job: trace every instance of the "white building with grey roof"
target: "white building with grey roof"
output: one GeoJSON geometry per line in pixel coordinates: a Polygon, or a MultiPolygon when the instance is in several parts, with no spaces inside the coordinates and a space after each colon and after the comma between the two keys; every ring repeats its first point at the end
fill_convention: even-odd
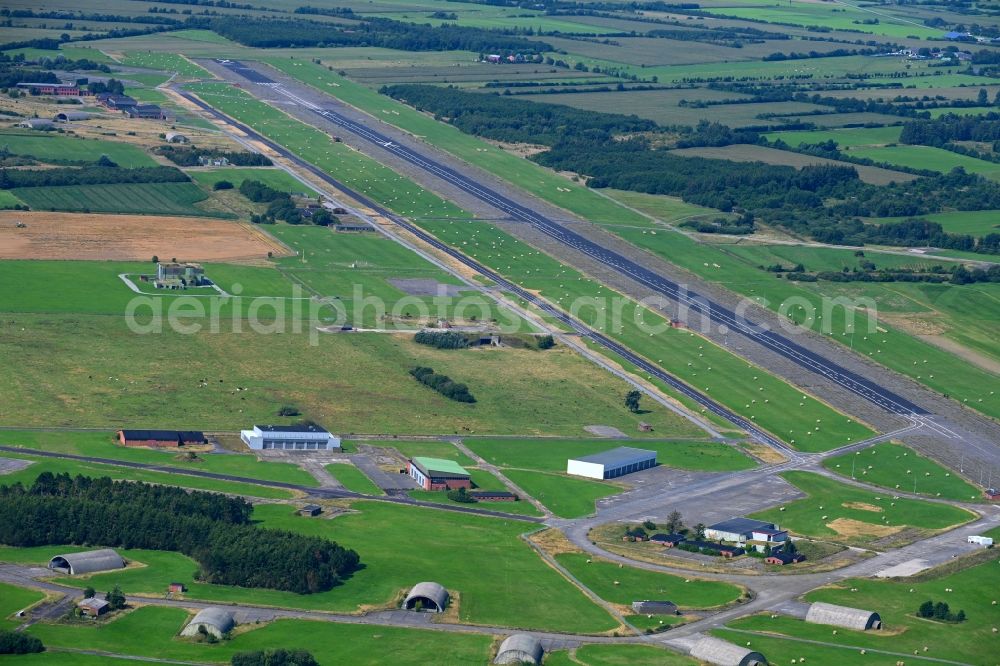
{"type": "Polygon", "coordinates": [[[569,459],[567,463],[567,474],[603,480],[615,478],[628,474],[657,466],[657,452],[629,447],[619,447],[604,452],[578,458],[569,459]]]}

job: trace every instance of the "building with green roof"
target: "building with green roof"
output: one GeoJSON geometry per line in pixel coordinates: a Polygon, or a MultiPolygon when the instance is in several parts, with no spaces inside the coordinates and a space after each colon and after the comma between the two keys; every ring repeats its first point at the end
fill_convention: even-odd
{"type": "Polygon", "coordinates": [[[462,467],[452,460],[426,457],[415,457],[408,462],[407,470],[409,475],[425,490],[452,490],[460,488],[470,489],[472,485],[469,473],[462,467]]]}

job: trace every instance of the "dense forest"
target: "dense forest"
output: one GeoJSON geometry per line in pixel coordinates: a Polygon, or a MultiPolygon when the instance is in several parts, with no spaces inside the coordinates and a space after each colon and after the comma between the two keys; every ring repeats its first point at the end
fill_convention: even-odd
{"type": "Polygon", "coordinates": [[[329,590],[360,566],[357,553],[328,540],[285,531],[259,528],[250,521],[252,507],[247,501],[218,494],[148,484],[43,472],[32,486],[0,486],[0,543],[20,547],[69,544],[183,552],[199,563],[198,579],[206,583],[275,589],[305,594],[329,590]]]}
{"type": "Polygon", "coordinates": [[[185,146],[171,145],[159,146],[155,151],[179,166],[190,167],[199,165],[199,157],[218,158],[226,158],[231,166],[272,166],[272,161],[263,154],[245,151],[227,151],[211,148],[198,148],[193,145],[185,146]]]}
{"type": "Polygon", "coordinates": [[[953,114],[947,114],[933,120],[927,119],[909,121],[904,124],[899,141],[905,144],[914,144],[941,147],[954,141],[971,141],[991,143],[1000,140],[1000,113],[992,112],[982,116],[961,116],[953,114]]]}
{"type": "Polygon", "coordinates": [[[433,113],[438,120],[444,119],[467,133],[500,141],[529,143],[551,146],[572,135],[595,135],[605,138],[612,134],[657,130],[657,123],[636,116],[593,112],[562,105],[540,103],[490,94],[470,93],[451,88],[412,84],[383,87],[381,92],[423,111],[433,113]]]}
{"type": "Polygon", "coordinates": [[[107,184],[161,183],[168,182],[189,182],[189,177],[177,168],[166,166],[129,168],[96,165],[79,168],[57,168],[40,170],[0,169],[0,189],[9,189],[23,187],[68,186],[107,184]]]}
{"type": "Polygon", "coordinates": [[[498,31],[451,25],[436,26],[415,24],[383,18],[366,18],[343,25],[316,22],[304,19],[270,20],[243,17],[233,18],[211,19],[207,26],[216,33],[247,46],[265,48],[326,46],[331,47],[354,46],[370,46],[412,51],[468,50],[474,52],[517,52],[528,54],[552,50],[550,45],[520,37],[510,31],[498,31]]]}

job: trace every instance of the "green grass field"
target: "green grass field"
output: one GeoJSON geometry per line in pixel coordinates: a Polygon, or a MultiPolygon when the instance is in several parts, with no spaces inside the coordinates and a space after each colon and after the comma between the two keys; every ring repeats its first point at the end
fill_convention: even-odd
{"type": "Polygon", "coordinates": [[[503,469],[503,473],[512,481],[545,506],[557,516],[563,518],[577,518],[589,515],[594,513],[596,500],[621,492],[622,488],[608,483],[558,474],[519,469],[503,469]]]}
{"type": "Polygon", "coordinates": [[[727,17],[744,18],[778,24],[787,24],[810,27],[817,26],[834,30],[850,30],[896,38],[916,37],[921,38],[941,37],[942,31],[921,24],[903,16],[896,16],[887,12],[879,12],[875,15],[852,5],[841,5],[831,6],[796,0],[785,4],[766,6],[748,2],[725,3],[725,5],[706,8],[708,12],[727,17]],[[874,19],[875,23],[864,23],[874,19]]]}
{"type": "Polygon", "coordinates": [[[230,214],[207,211],[193,205],[206,199],[206,193],[194,183],[157,183],[153,184],[126,184],[17,188],[11,191],[34,210],[51,210],[73,212],[100,212],[130,214],[173,215],[211,217],[231,217],[230,214]]]}
{"type": "MultiPolygon", "coordinates": [[[[786,658],[797,657],[813,647],[800,641],[820,641],[853,648],[851,652],[833,647],[816,654],[813,663],[832,666],[858,657],[861,649],[911,654],[917,651],[921,657],[945,659],[983,666],[991,666],[995,661],[997,635],[991,631],[1000,619],[1000,612],[993,603],[1000,580],[1000,562],[995,555],[974,566],[962,569],[954,562],[911,579],[889,580],[872,578],[847,580],[839,584],[814,590],[806,595],[807,601],[821,601],[854,607],[876,609],[882,617],[884,628],[881,632],[860,632],[810,624],[784,616],[757,615],[730,623],[729,627],[755,632],[755,636],[726,632],[731,637],[739,637],[741,644],[749,640],[756,649],[763,649],[772,663],[787,663],[786,658]],[[968,620],[956,626],[915,617],[917,607],[928,599],[947,602],[953,611],[965,610],[968,620]],[[779,639],[784,636],[801,639],[795,642],[779,639]],[[774,637],[765,639],[764,632],[774,637]]],[[[871,654],[862,663],[895,664],[898,658],[871,654]]]]}
{"type": "Polygon", "coordinates": [[[349,463],[333,463],[325,466],[328,471],[347,489],[352,491],[369,495],[382,495],[384,494],[379,487],[366,476],[360,469],[349,463]]]}
{"type": "MultiPolygon", "coordinates": [[[[458,596],[458,616],[464,622],[575,632],[599,632],[615,628],[616,622],[546,564],[518,537],[526,528],[525,523],[368,501],[351,504],[354,511],[329,520],[308,520],[294,515],[289,505],[256,505],[253,517],[268,526],[329,538],[358,551],[365,566],[332,591],[309,595],[204,584],[193,580],[196,563],[181,554],[152,551],[122,551],[122,556],[148,566],[95,575],[87,579],[64,578],[60,581],[79,587],[91,584],[100,589],[119,583],[126,594],[162,595],[168,582],[177,581],[187,584],[186,598],[349,612],[368,607],[395,603],[398,594],[422,580],[435,580],[458,596]],[[408,524],[420,524],[420,531],[407,534],[407,548],[398,548],[401,527],[408,524]],[[538,597],[529,607],[521,606],[514,601],[530,593],[538,597]]],[[[0,550],[0,561],[42,562],[67,548],[51,547],[0,550]]]]}
{"type": "Polygon", "coordinates": [[[14,207],[23,204],[20,200],[9,191],[5,190],[0,190],[0,209],[13,209],[14,207]]]}
{"type": "Polygon", "coordinates": [[[552,472],[564,472],[569,458],[590,455],[624,445],[656,451],[658,464],[677,468],[701,471],[733,471],[753,468],[754,462],[737,448],[723,444],[705,441],[673,441],[643,440],[639,441],[535,439],[489,439],[467,438],[463,441],[469,448],[489,462],[498,466],[552,472]]]}
{"type": "Polygon", "coordinates": [[[257,168],[223,167],[224,168],[190,169],[185,171],[192,179],[204,187],[211,188],[216,182],[225,180],[231,182],[237,190],[245,180],[254,180],[262,182],[275,189],[286,192],[311,196],[318,196],[313,190],[282,169],[274,168],[257,168]]]}
{"type": "Polygon", "coordinates": [[[752,517],[777,523],[782,527],[802,536],[864,544],[907,528],[913,528],[923,533],[942,529],[969,521],[975,516],[964,509],[940,503],[907,499],[894,499],[891,492],[879,493],[846,485],[813,473],[800,471],[783,473],[783,477],[808,496],[804,499],[792,501],[781,508],[774,508],[752,514],[752,517]]]}
{"type": "MultiPolygon", "coordinates": [[[[315,478],[295,464],[286,462],[262,461],[250,453],[236,454],[222,454],[200,453],[196,461],[185,461],[183,450],[161,451],[143,448],[126,448],[116,443],[115,434],[111,432],[0,431],[0,443],[6,446],[14,446],[37,450],[175,467],[180,470],[191,470],[233,475],[246,478],[295,484],[305,486],[318,486],[315,478]]],[[[179,420],[174,426],[181,429],[185,428],[185,422],[179,420]]]]}
{"type": "MultiPolygon", "coordinates": [[[[808,270],[839,270],[844,266],[855,266],[859,260],[851,250],[786,246],[737,246],[700,243],[678,232],[625,227],[611,230],[623,238],[707,279],[777,311],[791,299],[806,299],[814,309],[814,318],[802,307],[784,308],[791,321],[809,328],[884,365],[991,416],[1000,416],[1000,395],[983,389],[996,383],[994,373],[964,361],[948,351],[907,333],[906,321],[892,316],[926,312],[932,322],[945,336],[987,354],[997,355],[995,337],[991,334],[1000,318],[1000,300],[993,284],[968,286],[972,288],[954,289],[949,284],[809,284],[778,280],[757,266],[781,263],[787,266],[802,262],[808,270]],[[835,299],[842,297],[864,304],[873,301],[878,314],[835,304],[835,299]]],[[[916,256],[882,253],[865,248],[865,257],[884,267],[928,265],[941,262],[916,256]]]]}
{"type": "MultiPolygon", "coordinates": [[[[945,231],[960,234],[969,234],[977,236],[983,236],[993,233],[997,233],[1000,228],[1000,211],[991,210],[983,211],[951,211],[920,216],[924,219],[940,223],[945,231]]],[[[903,220],[907,218],[868,218],[868,221],[880,224],[903,220]]]]}
{"type": "Polygon", "coordinates": [[[612,645],[590,644],[568,651],[558,651],[546,654],[545,666],[693,666],[697,663],[691,658],[648,645],[612,645]]]}
{"type": "MultiPolygon", "coordinates": [[[[183,77],[198,78],[210,78],[209,72],[179,54],[164,53],[148,51],[146,52],[127,52],[121,62],[125,65],[133,67],[139,67],[169,72],[176,72],[183,77]]],[[[131,74],[128,78],[134,78],[131,74]]]]}
{"type": "MultiPolygon", "coordinates": [[[[456,634],[391,627],[355,625],[297,620],[280,620],[261,626],[240,630],[233,639],[210,644],[177,638],[177,634],[191,615],[180,608],[145,607],[98,626],[62,626],[54,624],[35,624],[30,631],[48,646],[90,650],[199,663],[228,663],[236,652],[280,648],[309,650],[323,666],[342,664],[376,665],[390,655],[394,663],[418,665],[432,661],[444,651],[458,663],[487,663],[492,639],[484,634],[456,634]]],[[[91,662],[61,661],[66,654],[44,653],[54,661],[44,663],[89,666],[91,662]]],[[[100,657],[100,663],[107,663],[107,657],[100,657]]]]}
{"type": "Polygon", "coordinates": [[[19,587],[6,583],[0,583],[0,629],[12,629],[21,624],[23,619],[13,618],[13,614],[30,606],[41,600],[45,597],[44,593],[36,590],[19,587]]]}
{"type": "Polygon", "coordinates": [[[608,602],[626,606],[639,599],[667,599],[677,604],[681,611],[718,607],[734,602],[742,596],[742,591],[738,586],[718,581],[693,579],[631,567],[620,568],[616,563],[591,557],[583,553],[563,553],[556,555],[556,560],[597,595],[608,602]]]}
{"type": "Polygon", "coordinates": [[[814,144],[832,140],[838,144],[841,149],[859,146],[884,145],[898,142],[902,127],[881,127],[879,128],[852,128],[832,130],[790,131],[768,133],[764,136],[771,141],[780,140],[792,146],[798,146],[804,143],[814,144]]]}
{"type": "Polygon", "coordinates": [[[47,160],[95,161],[105,154],[113,161],[120,166],[129,168],[158,165],[158,163],[139,146],[118,141],[97,140],[57,134],[49,134],[34,132],[30,134],[10,129],[0,130],[0,148],[4,148],[14,155],[30,155],[43,162],[47,160]]]}
{"type": "Polygon", "coordinates": [[[881,443],[863,451],[824,459],[823,466],[839,475],[850,476],[853,463],[854,478],[866,483],[883,487],[962,501],[976,501],[982,497],[979,489],[965,481],[961,477],[905,446],[888,443],[881,443]]]}
{"type": "Polygon", "coordinates": [[[0,477],[0,483],[5,485],[19,483],[27,485],[33,482],[42,472],[100,477],[167,485],[172,485],[199,490],[237,494],[268,499],[285,499],[292,496],[292,492],[281,489],[261,486],[248,483],[225,481],[186,475],[126,468],[113,465],[36,457],[26,453],[14,453],[2,452],[0,457],[30,460],[32,464],[21,470],[0,477]]]}
{"type": "Polygon", "coordinates": [[[928,169],[946,173],[957,167],[963,167],[967,172],[981,175],[992,180],[1000,180],[1000,164],[986,161],[934,147],[910,145],[898,145],[882,147],[860,147],[848,149],[848,155],[867,158],[880,162],[916,168],[928,169]]]}

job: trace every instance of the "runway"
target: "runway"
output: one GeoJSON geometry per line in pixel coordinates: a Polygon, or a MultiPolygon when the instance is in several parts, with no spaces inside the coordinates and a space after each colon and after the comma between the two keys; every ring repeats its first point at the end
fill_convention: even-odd
{"type": "Polygon", "coordinates": [[[239,61],[231,60],[219,63],[249,81],[264,86],[363,139],[393,153],[407,162],[436,176],[519,221],[527,223],[552,238],[587,255],[696,313],[707,317],[721,329],[738,334],[764,346],[803,368],[822,376],[856,395],[888,412],[904,416],[927,415],[928,411],[907,399],[772,331],[761,329],[734,312],[696,293],[690,293],[674,282],[640,265],[620,254],[605,248],[539,213],[521,205],[468,177],[433,160],[412,147],[404,145],[365,125],[354,121],[331,109],[325,109],[287,90],[279,83],[239,61]]]}

